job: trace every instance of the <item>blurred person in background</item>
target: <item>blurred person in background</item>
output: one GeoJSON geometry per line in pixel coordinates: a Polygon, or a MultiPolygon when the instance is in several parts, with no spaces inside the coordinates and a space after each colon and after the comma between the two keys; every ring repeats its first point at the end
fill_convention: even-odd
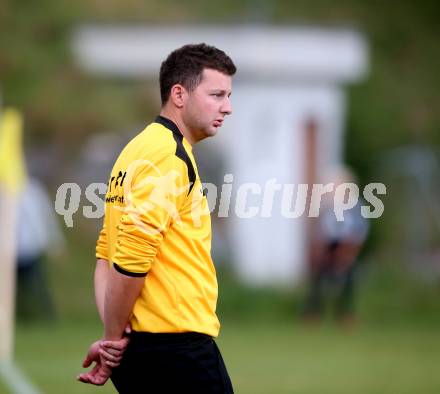
{"type": "MultiPolygon", "coordinates": [[[[362,199],[360,197],[357,203],[353,208],[343,211],[343,221],[338,221],[335,212],[337,208],[336,204],[340,203],[334,198],[335,192],[324,195],[318,222],[314,227],[312,243],[313,247],[310,278],[309,291],[303,311],[303,317],[313,321],[322,318],[328,301],[333,301],[336,317],[342,323],[351,323],[355,322],[354,307],[354,299],[357,259],[367,237],[369,226],[368,222],[361,214],[362,199]]],[[[327,183],[334,183],[334,191],[340,185],[347,183],[356,183],[355,176],[348,167],[339,167],[332,170],[327,177],[327,183]]]]}
{"type": "Polygon", "coordinates": [[[45,261],[47,257],[57,258],[61,255],[65,245],[65,241],[53,209],[52,203],[44,186],[38,179],[29,176],[19,198],[18,207],[17,240],[17,314],[19,318],[30,319],[55,319],[55,309],[47,279],[45,261]]]}
{"type": "Polygon", "coordinates": [[[104,338],[91,345],[83,366],[88,367],[92,362],[96,363],[92,370],[77,377],[82,382],[101,385],[111,378],[118,392],[127,394],[142,393],[233,393],[232,385],[221,355],[213,338],[218,336],[220,326],[216,313],[218,289],[215,269],[211,257],[211,227],[209,209],[192,151],[192,144],[216,134],[225,117],[232,112],[230,100],[232,77],[237,70],[231,59],[221,50],[204,44],[184,46],[172,52],[162,64],[160,71],[160,86],[162,105],[160,115],[125,147],[114,165],[108,185],[104,224],[97,243],[95,278],[95,294],[99,313],[104,324],[104,338]],[[123,335],[128,323],[132,327],[128,337],[123,335]]]}

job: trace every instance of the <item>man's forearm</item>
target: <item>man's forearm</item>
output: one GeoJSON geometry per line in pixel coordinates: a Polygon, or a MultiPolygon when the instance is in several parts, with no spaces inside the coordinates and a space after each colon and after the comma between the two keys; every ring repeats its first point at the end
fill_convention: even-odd
{"type": "Polygon", "coordinates": [[[121,338],[133,309],[136,300],[144,284],[145,277],[132,277],[121,274],[112,267],[109,271],[105,295],[104,316],[104,336],[106,340],[117,340],[121,338]]]}
{"type": "Polygon", "coordinates": [[[94,278],[95,298],[96,304],[100,318],[104,323],[104,309],[105,295],[107,283],[109,272],[109,265],[107,260],[102,259],[98,259],[96,263],[94,278]]]}

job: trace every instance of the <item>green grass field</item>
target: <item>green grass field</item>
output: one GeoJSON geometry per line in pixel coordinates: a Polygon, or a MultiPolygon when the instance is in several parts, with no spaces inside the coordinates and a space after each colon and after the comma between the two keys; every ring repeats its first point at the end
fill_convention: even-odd
{"type": "MultiPolygon", "coordinates": [[[[329,394],[373,394],[438,393],[440,386],[440,376],[437,372],[440,347],[436,327],[410,324],[363,326],[348,331],[328,324],[320,327],[300,325],[296,322],[242,322],[226,321],[218,341],[231,375],[237,394],[280,394],[284,393],[329,394]]],[[[18,325],[16,362],[23,371],[44,394],[116,393],[110,383],[101,388],[84,385],[75,381],[76,374],[81,371],[81,362],[88,345],[100,332],[99,326],[93,323],[66,322],[49,325],[18,325]]],[[[0,384],[0,392],[7,394],[7,389],[0,384]]]]}
{"type": "MultiPolygon", "coordinates": [[[[357,299],[358,325],[352,330],[347,330],[330,323],[328,318],[321,326],[306,326],[296,318],[302,302],[304,289],[298,289],[294,292],[284,289],[259,289],[243,287],[227,271],[219,270],[220,295],[218,312],[223,325],[218,341],[230,373],[237,394],[389,394],[438,393],[440,388],[440,376],[437,371],[440,351],[440,300],[438,286],[428,286],[403,273],[400,265],[392,263],[376,263],[362,273],[357,299]]],[[[49,265],[51,283],[59,319],[53,324],[18,321],[16,336],[16,364],[44,394],[60,394],[115,393],[111,383],[99,388],[76,382],[75,377],[82,370],[81,364],[89,344],[100,336],[102,331],[93,301],[92,281],[94,264],[89,254],[92,247],[72,248],[73,252],[63,264],[53,263],[49,265]]],[[[9,394],[4,384],[0,380],[0,394],[9,394]]]]}

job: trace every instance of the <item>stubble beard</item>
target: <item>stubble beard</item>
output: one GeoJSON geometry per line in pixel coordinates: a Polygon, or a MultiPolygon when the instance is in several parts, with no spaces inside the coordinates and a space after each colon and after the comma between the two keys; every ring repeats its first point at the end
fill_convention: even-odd
{"type": "Polygon", "coordinates": [[[186,124],[188,128],[197,141],[210,137],[217,135],[217,129],[212,124],[208,124],[208,122],[204,122],[198,118],[196,114],[190,113],[186,118],[186,124]]]}

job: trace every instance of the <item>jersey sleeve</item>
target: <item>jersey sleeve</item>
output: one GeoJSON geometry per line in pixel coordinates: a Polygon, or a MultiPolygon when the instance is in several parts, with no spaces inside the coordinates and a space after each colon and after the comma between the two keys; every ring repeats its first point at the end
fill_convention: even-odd
{"type": "Polygon", "coordinates": [[[99,236],[96,245],[96,257],[97,259],[101,259],[108,260],[108,249],[107,232],[105,222],[105,218],[104,221],[103,226],[99,234],[99,236]]]}
{"type": "Polygon", "coordinates": [[[179,212],[187,197],[189,188],[189,182],[185,163],[173,154],[161,152],[146,160],[139,160],[131,164],[127,172],[127,180],[124,187],[124,211],[117,226],[116,249],[112,262],[115,268],[121,273],[131,276],[145,276],[151,267],[164,236],[172,223],[180,224],[179,212]]]}

